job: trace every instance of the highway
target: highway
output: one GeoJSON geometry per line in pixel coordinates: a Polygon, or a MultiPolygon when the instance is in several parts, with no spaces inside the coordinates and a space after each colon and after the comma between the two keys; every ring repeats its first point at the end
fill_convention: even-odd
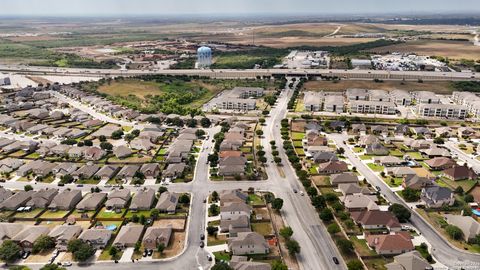
{"type": "Polygon", "coordinates": [[[172,69],[160,70],[129,70],[107,69],[94,69],[64,68],[32,66],[0,65],[0,72],[17,74],[40,75],[73,76],[100,77],[131,76],[154,74],[202,76],[222,79],[251,78],[277,76],[313,76],[336,77],[343,79],[360,79],[367,80],[371,79],[396,80],[480,80],[480,73],[464,72],[436,72],[414,71],[396,71],[374,70],[351,70],[329,69],[247,69],[243,70],[237,69],[192,69],[176,70],[172,69]]]}
{"type": "MultiPolygon", "coordinates": [[[[410,221],[415,228],[425,237],[433,248],[431,252],[435,259],[444,265],[454,269],[459,269],[462,267],[465,269],[479,269],[480,265],[480,254],[477,254],[466,252],[457,248],[452,245],[442,236],[426,221],[415,211],[411,211],[412,215],[410,221]]],[[[376,186],[380,187],[382,195],[391,203],[396,203],[401,204],[408,208],[405,202],[401,199],[364,163],[357,156],[344,142],[349,139],[347,134],[329,134],[328,138],[333,140],[337,146],[345,149],[345,155],[350,161],[372,186],[376,186]]]]}

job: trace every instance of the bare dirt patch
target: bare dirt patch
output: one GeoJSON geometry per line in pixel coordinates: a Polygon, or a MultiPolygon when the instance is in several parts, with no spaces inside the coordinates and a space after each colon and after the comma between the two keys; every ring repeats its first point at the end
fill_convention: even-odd
{"type": "Polygon", "coordinates": [[[172,235],[170,242],[168,246],[163,252],[163,254],[158,253],[160,252],[155,251],[153,257],[153,258],[157,259],[162,258],[167,258],[172,257],[178,254],[183,250],[185,241],[185,232],[174,232],[172,235]]]}
{"type": "Polygon", "coordinates": [[[155,227],[166,227],[169,225],[171,225],[173,229],[179,230],[183,230],[185,225],[185,220],[183,219],[159,219],[161,220],[156,220],[153,225],[155,227]]]}

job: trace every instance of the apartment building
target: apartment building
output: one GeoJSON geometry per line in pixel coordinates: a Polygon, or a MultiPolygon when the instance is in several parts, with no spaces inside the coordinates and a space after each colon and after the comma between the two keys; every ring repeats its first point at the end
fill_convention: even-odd
{"type": "Polygon", "coordinates": [[[358,100],[356,101],[350,101],[349,106],[349,108],[350,112],[355,113],[379,114],[384,114],[389,115],[396,114],[396,108],[395,104],[391,102],[387,102],[369,101],[358,100]]]}
{"type": "Polygon", "coordinates": [[[464,119],[467,115],[467,109],[464,105],[444,104],[419,104],[417,107],[417,114],[422,117],[432,117],[453,118],[464,119]]]}

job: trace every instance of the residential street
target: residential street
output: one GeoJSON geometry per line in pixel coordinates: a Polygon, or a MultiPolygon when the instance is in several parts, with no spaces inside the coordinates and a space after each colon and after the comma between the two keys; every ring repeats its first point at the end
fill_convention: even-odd
{"type": "MultiPolygon", "coordinates": [[[[411,221],[412,225],[416,227],[421,234],[426,238],[433,248],[431,252],[435,259],[445,265],[454,269],[460,269],[461,266],[465,269],[479,269],[480,265],[480,255],[466,252],[455,247],[454,247],[444,238],[419,215],[414,211],[412,211],[411,221]]],[[[348,139],[348,135],[344,134],[330,134],[326,136],[333,140],[337,146],[345,149],[345,155],[357,169],[374,187],[376,186],[380,187],[380,191],[389,202],[401,204],[408,207],[403,200],[402,200],[369,168],[364,164],[344,142],[348,139]]]]}

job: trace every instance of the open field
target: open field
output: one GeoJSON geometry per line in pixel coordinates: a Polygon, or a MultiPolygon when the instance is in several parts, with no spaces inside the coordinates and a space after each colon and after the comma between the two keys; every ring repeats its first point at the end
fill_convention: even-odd
{"type": "Polygon", "coordinates": [[[410,91],[420,91],[424,90],[429,91],[433,91],[440,94],[451,94],[454,89],[451,87],[450,82],[438,81],[431,81],[420,83],[413,81],[385,81],[381,83],[377,83],[373,81],[367,80],[341,80],[336,82],[332,81],[309,81],[304,84],[304,89],[308,91],[329,91],[333,92],[344,91],[349,88],[379,89],[389,90],[400,89],[404,89],[410,91]]]}
{"type": "Polygon", "coordinates": [[[377,53],[402,52],[403,53],[415,53],[423,55],[448,57],[454,59],[470,59],[475,60],[480,59],[480,46],[474,46],[472,42],[462,41],[452,41],[430,40],[418,40],[414,41],[408,41],[404,43],[381,47],[370,50],[370,52],[377,53]]]}

